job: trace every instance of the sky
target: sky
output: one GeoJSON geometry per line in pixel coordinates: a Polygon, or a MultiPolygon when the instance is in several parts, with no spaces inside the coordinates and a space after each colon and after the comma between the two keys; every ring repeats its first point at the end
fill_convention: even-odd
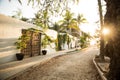
{"type": "Polygon", "coordinates": [[[80,0],[79,4],[75,6],[71,6],[73,7],[72,10],[78,13],[84,14],[84,18],[85,16],[89,22],[96,22],[94,21],[98,20],[99,16],[98,15],[98,5],[97,0],[80,0]]]}
{"type": "Polygon", "coordinates": [[[18,9],[21,9],[22,11],[23,17],[29,18],[33,18],[35,13],[38,11],[38,8],[33,8],[32,5],[27,6],[29,5],[27,5],[27,0],[24,0],[24,3],[23,0],[20,1],[22,1],[22,5],[17,1],[19,0],[11,0],[9,3],[9,0],[0,0],[0,13],[3,14],[11,16],[15,14],[17,10],[18,12],[18,9]]]}
{"type": "MultiPolygon", "coordinates": [[[[97,0],[79,0],[81,1],[77,4],[79,5],[75,5],[71,3],[69,6],[71,7],[72,12],[73,12],[77,15],[78,13],[83,14],[83,15],[87,20],[89,23],[90,24],[82,25],[81,24],[81,28],[83,25],[84,31],[86,30],[87,31],[89,30],[90,32],[94,32],[92,31],[96,28],[95,27],[91,27],[93,28],[93,30],[86,28],[93,25],[94,26],[95,26],[94,23],[99,20],[98,5],[97,0]]],[[[32,7],[31,3],[28,7],[27,2],[29,0],[22,0],[22,5],[17,1],[19,0],[11,0],[9,3],[9,0],[0,0],[0,14],[3,14],[11,16],[16,13],[14,12],[19,10],[17,9],[21,9],[22,11],[23,17],[29,18],[33,18],[35,13],[38,11],[38,8],[36,8],[32,7]]]]}

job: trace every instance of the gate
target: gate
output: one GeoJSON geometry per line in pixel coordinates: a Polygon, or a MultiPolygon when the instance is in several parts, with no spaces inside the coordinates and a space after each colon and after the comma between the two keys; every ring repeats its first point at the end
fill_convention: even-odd
{"type": "Polygon", "coordinates": [[[26,35],[30,38],[29,39],[26,44],[26,48],[22,49],[21,52],[26,56],[24,57],[29,57],[36,56],[41,54],[41,33],[39,32],[35,32],[34,30],[32,31],[33,30],[29,31],[24,29],[22,31],[22,35],[26,35]]]}

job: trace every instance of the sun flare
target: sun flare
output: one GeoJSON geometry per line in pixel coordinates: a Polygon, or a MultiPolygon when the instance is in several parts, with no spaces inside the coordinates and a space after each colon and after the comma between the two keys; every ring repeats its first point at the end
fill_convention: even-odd
{"type": "Polygon", "coordinates": [[[104,28],[102,32],[104,35],[108,35],[110,32],[111,31],[107,28],[104,28]]]}

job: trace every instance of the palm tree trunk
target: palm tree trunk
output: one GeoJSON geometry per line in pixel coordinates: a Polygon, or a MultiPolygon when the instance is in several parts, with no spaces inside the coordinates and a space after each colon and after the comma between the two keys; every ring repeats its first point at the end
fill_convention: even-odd
{"type": "Polygon", "coordinates": [[[99,11],[100,21],[101,30],[100,35],[101,33],[100,38],[100,55],[99,55],[101,60],[104,61],[105,60],[104,57],[104,40],[102,32],[103,28],[103,18],[102,11],[101,0],[98,0],[99,11]]]}
{"type": "Polygon", "coordinates": [[[58,44],[58,51],[62,50],[61,45],[61,37],[59,33],[57,36],[58,41],[57,46],[58,44]]]}

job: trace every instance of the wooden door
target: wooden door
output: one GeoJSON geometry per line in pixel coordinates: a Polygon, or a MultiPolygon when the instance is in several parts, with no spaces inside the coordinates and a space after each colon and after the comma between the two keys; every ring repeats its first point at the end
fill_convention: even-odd
{"type": "Polygon", "coordinates": [[[27,44],[26,48],[22,49],[21,52],[25,55],[25,59],[27,57],[37,56],[41,54],[41,33],[36,32],[32,31],[28,31],[24,29],[22,31],[22,35],[27,35],[29,39],[26,44],[27,44]]]}

